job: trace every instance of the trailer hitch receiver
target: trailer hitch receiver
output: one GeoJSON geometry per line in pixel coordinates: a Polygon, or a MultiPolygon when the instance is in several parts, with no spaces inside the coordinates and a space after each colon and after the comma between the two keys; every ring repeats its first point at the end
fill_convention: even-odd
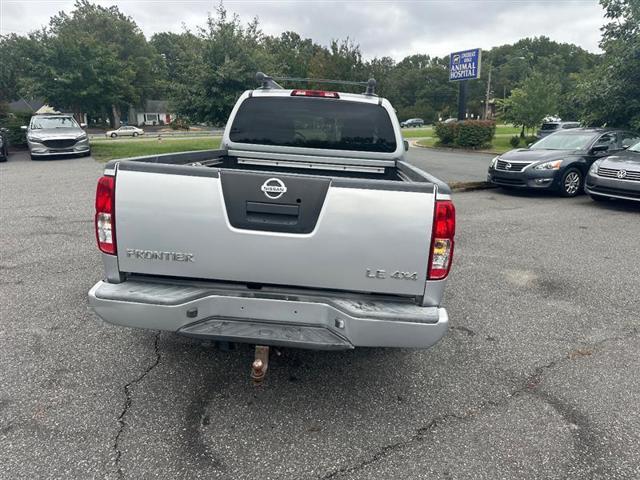
{"type": "Polygon", "coordinates": [[[263,381],[266,375],[268,369],[269,357],[269,346],[256,345],[255,350],[255,355],[254,360],[252,364],[251,371],[251,378],[255,386],[256,385],[260,385],[263,381]]]}

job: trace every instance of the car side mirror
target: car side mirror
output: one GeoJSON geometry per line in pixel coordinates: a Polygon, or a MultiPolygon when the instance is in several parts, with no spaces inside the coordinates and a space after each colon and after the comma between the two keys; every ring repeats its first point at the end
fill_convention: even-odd
{"type": "Polygon", "coordinates": [[[21,126],[21,128],[20,126],[21,130],[25,131],[29,128],[26,126],[21,126]]]}
{"type": "Polygon", "coordinates": [[[607,152],[609,149],[610,148],[606,145],[596,145],[591,148],[591,153],[594,154],[605,152],[607,152]]]}
{"type": "Polygon", "coordinates": [[[81,128],[85,129],[87,126],[87,124],[85,123],[81,123],[80,126],[81,128]]]}
{"type": "Polygon", "coordinates": [[[404,146],[404,150],[407,151],[409,150],[409,142],[406,140],[403,141],[404,146]]]}

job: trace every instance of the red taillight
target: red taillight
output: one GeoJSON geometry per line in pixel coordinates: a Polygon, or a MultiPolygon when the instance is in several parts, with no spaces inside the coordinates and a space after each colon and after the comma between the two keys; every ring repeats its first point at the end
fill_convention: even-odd
{"type": "Polygon", "coordinates": [[[340,98],[337,92],[324,91],[318,90],[293,90],[290,96],[304,96],[311,97],[332,98],[340,98]]]}
{"type": "Polygon", "coordinates": [[[96,236],[99,249],[106,254],[117,254],[115,228],[115,178],[110,176],[103,176],[98,181],[96,193],[95,210],[96,208],[95,221],[96,236]]]}
{"type": "Polygon", "coordinates": [[[434,219],[431,248],[430,252],[428,270],[428,279],[437,280],[446,278],[450,270],[454,247],[455,225],[455,209],[452,201],[436,201],[434,215],[434,219]]]}

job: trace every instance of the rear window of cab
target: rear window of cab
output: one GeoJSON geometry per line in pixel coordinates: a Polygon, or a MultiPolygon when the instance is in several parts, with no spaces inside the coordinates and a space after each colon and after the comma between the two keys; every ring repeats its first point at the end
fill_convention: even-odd
{"type": "Polygon", "coordinates": [[[395,152],[397,145],[392,122],[385,108],[377,104],[373,104],[326,98],[286,97],[250,97],[240,105],[230,130],[230,141],[238,143],[338,150],[373,152],[395,152]]]}

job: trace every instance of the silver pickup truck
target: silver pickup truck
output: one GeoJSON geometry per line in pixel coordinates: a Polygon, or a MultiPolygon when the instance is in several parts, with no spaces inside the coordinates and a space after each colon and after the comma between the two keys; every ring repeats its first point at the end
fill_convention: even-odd
{"type": "Polygon", "coordinates": [[[97,239],[106,274],[88,293],[90,307],[103,321],[122,326],[171,331],[188,336],[219,341],[330,350],[360,347],[430,347],[446,334],[449,318],[441,303],[454,249],[455,212],[447,185],[404,161],[407,146],[391,103],[375,95],[371,80],[365,94],[284,89],[264,75],[261,87],[242,94],[229,117],[220,150],[190,152],[109,161],[97,185],[95,223],[97,239]]]}

